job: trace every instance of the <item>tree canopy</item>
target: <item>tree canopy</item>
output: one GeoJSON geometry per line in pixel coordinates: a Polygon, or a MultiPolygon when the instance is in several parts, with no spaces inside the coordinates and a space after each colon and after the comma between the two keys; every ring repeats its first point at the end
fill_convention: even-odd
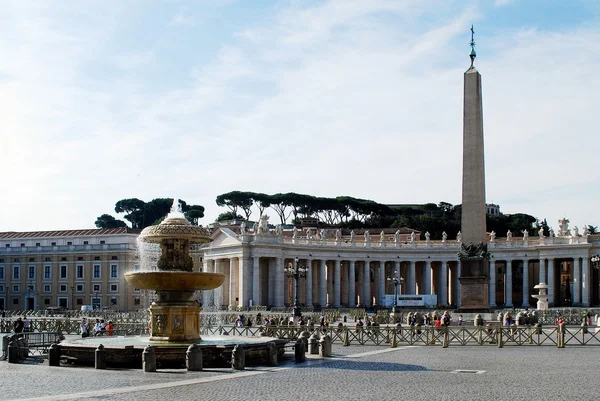
{"type": "MultiPolygon", "coordinates": [[[[173,198],[156,198],[148,202],[145,202],[137,198],[130,198],[117,201],[115,205],[115,212],[120,213],[125,213],[124,219],[128,221],[133,229],[142,229],[148,226],[159,223],[169,212],[173,202],[173,198]]],[[[197,225],[200,218],[204,217],[204,207],[200,205],[189,205],[183,200],[179,200],[183,212],[185,216],[192,224],[197,225]]],[[[99,224],[104,226],[100,228],[113,228],[105,225],[123,224],[117,227],[128,227],[122,220],[118,220],[108,214],[104,214],[96,219],[96,226],[100,227],[99,224]]]]}
{"type": "Polygon", "coordinates": [[[114,216],[108,214],[104,214],[99,216],[95,222],[96,227],[101,229],[120,228],[126,228],[127,225],[124,221],[116,219],[114,216]]]}
{"type": "MultiPolygon", "coordinates": [[[[287,224],[291,216],[291,223],[298,223],[299,219],[309,217],[316,218],[323,224],[354,228],[372,227],[370,228],[406,227],[420,231],[422,236],[428,231],[433,239],[441,239],[444,231],[451,237],[457,235],[461,225],[461,205],[453,205],[447,202],[431,203],[420,205],[386,205],[374,201],[346,196],[340,196],[333,198],[320,197],[292,192],[286,193],[267,194],[244,191],[233,191],[216,196],[216,205],[228,207],[230,211],[219,216],[218,221],[230,219],[234,216],[240,217],[237,212],[242,210],[248,220],[253,205],[257,207],[261,215],[270,207],[278,216],[281,224],[287,224]]],[[[520,213],[511,215],[487,216],[487,232],[495,231],[500,236],[504,236],[509,229],[515,236],[522,236],[524,230],[537,229],[536,234],[540,227],[544,229],[547,236],[549,228],[545,220],[541,221],[527,214],[520,213]]]]}

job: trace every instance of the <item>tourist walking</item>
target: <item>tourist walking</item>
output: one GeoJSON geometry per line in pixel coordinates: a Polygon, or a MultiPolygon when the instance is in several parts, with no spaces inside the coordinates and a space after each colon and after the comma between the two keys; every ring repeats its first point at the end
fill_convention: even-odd
{"type": "Polygon", "coordinates": [[[23,319],[23,332],[30,332],[31,325],[31,321],[26,318],[28,317],[24,316],[23,319]]]}
{"type": "Polygon", "coordinates": [[[106,332],[107,336],[113,336],[113,332],[114,328],[112,320],[111,322],[110,320],[106,326],[106,332]]]}
{"type": "Polygon", "coordinates": [[[87,324],[87,320],[86,318],[82,318],[82,321],[80,326],[82,339],[89,336],[89,332],[87,324]]]}
{"type": "Polygon", "coordinates": [[[13,331],[16,333],[22,333],[24,328],[24,324],[21,317],[18,317],[16,321],[13,324],[13,331]]]}
{"type": "Polygon", "coordinates": [[[458,325],[461,326],[463,325],[463,316],[461,313],[458,318],[458,325]]]}

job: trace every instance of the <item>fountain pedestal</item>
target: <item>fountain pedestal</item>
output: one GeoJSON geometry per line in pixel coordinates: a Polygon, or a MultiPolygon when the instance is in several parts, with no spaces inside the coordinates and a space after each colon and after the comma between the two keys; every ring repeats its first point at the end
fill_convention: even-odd
{"type": "Polygon", "coordinates": [[[160,305],[154,302],[150,308],[150,312],[151,316],[150,341],[181,342],[192,342],[200,340],[200,313],[202,309],[199,305],[160,305]]]}

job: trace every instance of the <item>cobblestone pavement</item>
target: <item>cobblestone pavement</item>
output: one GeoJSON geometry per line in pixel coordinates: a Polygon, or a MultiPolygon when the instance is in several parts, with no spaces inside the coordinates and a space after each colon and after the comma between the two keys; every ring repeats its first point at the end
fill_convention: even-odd
{"type": "Polygon", "coordinates": [[[99,370],[77,367],[49,367],[41,363],[11,364],[0,362],[0,400],[24,399],[51,400],[200,400],[257,400],[264,401],[288,399],[299,400],[429,400],[512,400],[557,398],[587,400],[596,398],[595,380],[597,376],[597,365],[598,352],[596,347],[572,347],[561,349],[553,347],[513,346],[500,349],[493,347],[409,347],[357,346],[345,347],[334,345],[334,358],[323,360],[312,356],[306,363],[298,364],[288,361],[275,368],[251,368],[241,371],[218,369],[196,372],[181,370],[167,370],[154,373],[144,373],[138,370],[99,370]]]}

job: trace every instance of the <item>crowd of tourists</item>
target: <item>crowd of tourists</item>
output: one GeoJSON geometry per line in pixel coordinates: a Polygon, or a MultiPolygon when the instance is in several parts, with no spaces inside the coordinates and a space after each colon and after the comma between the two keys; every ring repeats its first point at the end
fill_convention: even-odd
{"type": "Polygon", "coordinates": [[[112,321],[108,321],[107,324],[104,319],[95,319],[95,322],[84,317],[81,322],[80,329],[81,327],[81,334],[82,338],[93,336],[100,336],[104,335],[109,336],[114,336],[114,325],[112,321]]]}

